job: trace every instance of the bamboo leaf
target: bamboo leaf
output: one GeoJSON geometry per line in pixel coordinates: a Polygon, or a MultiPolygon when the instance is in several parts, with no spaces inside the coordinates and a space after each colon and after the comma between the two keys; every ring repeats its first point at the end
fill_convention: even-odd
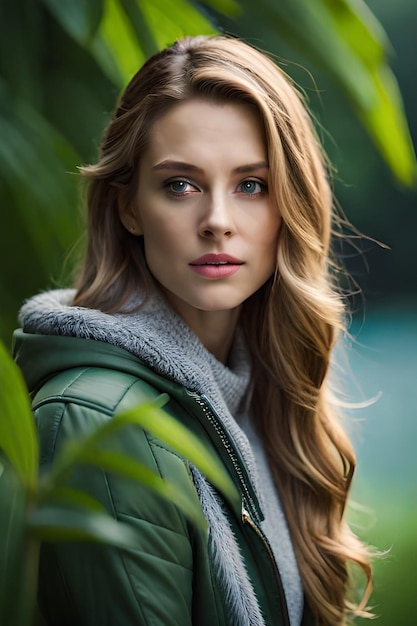
{"type": "Polygon", "coordinates": [[[88,43],[97,30],[102,17],[103,9],[103,0],[43,0],[44,3],[63,29],[72,37],[82,45],[88,43]]]}
{"type": "Polygon", "coordinates": [[[14,598],[23,584],[25,568],[24,559],[26,537],[25,532],[26,500],[24,488],[14,472],[13,468],[4,463],[3,470],[0,476],[0,593],[0,624],[9,624],[11,617],[14,613],[14,598]]]}
{"type": "Polygon", "coordinates": [[[28,395],[22,374],[5,349],[4,345],[0,341],[0,447],[12,465],[23,484],[31,490],[36,486],[38,470],[39,444],[28,395]]]}
{"type": "MultiPolygon", "coordinates": [[[[129,425],[137,425],[147,430],[153,435],[166,443],[200,469],[212,483],[231,499],[235,500],[238,496],[234,484],[217,459],[201,442],[198,438],[176,420],[161,410],[160,406],[167,401],[168,395],[162,393],[159,398],[152,403],[144,404],[134,409],[117,414],[111,419],[80,440],[68,441],[56,457],[48,478],[51,484],[59,484],[65,480],[70,470],[76,465],[87,460],[93,464],[102,452],[98,449],[99,444],[107,440],[122,428],[129,425]]],[[[131,466],[128,456],[123,460],[119,459],[120,463],[119,468],[121,472],[137,471],[131,466]]],[[[42,488],[45,493],[50,489],[47,483],[42,488]]],[[[106,460],[111,463],[110,455],[106,460]]],[[[98,461],[96,465],[101,466],[98,461]]]]}
{"type": "Polygon", "coordinates": [[[12,466],[6,461],[4,465],[4,470],[0,477],[0,620],[0,624],[15,626],[27,626],[32,623],[32,617],[34,610],[36,595],[38,564],[39,546],[37,542],[28,538],[26,525],[27,503],[27,492],[12,466]]]}
{"type": "Polygon", "coordinates": [[[396,79],[388,66],[384,66],[373,72],[372,77],[377,93],[375,104],[369,109],[358,109],[357,114],[369,131],[385,160],[401,183],[410,187],[417,182],[417,167],[414,148],[409,131],[401,97],[396,79]]]}
{"type": "MultiPolygon", "coordinates": [[[[54,484],[59,484],[65,480],[68,474],[74,466],[80,463],[82,458],[87,458],[91,452],[95,451],[100,443],[108,439],[126,425],[134,423],[138,424],[138,417],[133,420],[120,420],[117,416],[108,420],[98,427],[93,428],[90,433],[83,436],[82,439],[73,439],[68,441],[58,453],[55,457],[53,465],[48,474],[45,483],[41,485],[42,492],[48,492],[54,484]]],[[[139,408],[144,412],[150,408],[157,407],[166,402],[167,394],[163,394],[151,404],[144,404],[139,408]]]]}
{"type": "Polygon", "coordinates": [[[237,496],[236,489],[229,476],[211,451],[206,448],[198,438],[179,422],[153,405],[149,405],[126,411],[117,415],[112,419],[118,424],[136,423],[152,434],[166,443],[185,458],[198,467],[209,480],[221,491],[231,499],[235,500],[237,496]]]}
{"type": "Polygon", "coordinates": [[[105,74],[120,88],[128,82],[145,60],[145,56],[131,23],[118,0],[107,0],[106,7],[97,37],[93,41],[90,50],[105,74]]]}
{"type": "Polygon", "coordinates": [[[137,534],[132,528],[115,520],[105,513],[83,511],[67,507],[46,505],[39,508],[28,515],[28,526],[30,533],[40,541],[56,542],[67,541],[93,541],[101,543],[108,543],[114,546],[127,549],[134,548],[137,543],[137,534]]]}
{"type": "Polygon", "coordinates": [[[87,509],[91,511],[104,511],[103,505],[97,500],[85,492],[65,486],[55,485],[49,490],[44,492],[41,488],[39,492],[38,502],[42,504],[43,499],[47,499],[49,504],[58,501],[63,502],[65,506],[71,505],[75,507],[87,509]]]}
{"type": "Polygon", "coordinates": [[[234,16],[240,13],[241,9],[239,3],[235,0],[205,0],[205,4],[211,7],[220,13],[230,16],[234,16]]]}
{"type": "Polygon", "coordinates": [[[142,3],[137,0],[119,0],[119,2],[126,15],[129,20],[136,35],[137,40],[146,57],[150,57],[158,51],[158,46],[152,32],[149,28],[146,17],[141,6],[142,3]]]}
{"type": "MultiPolygon", "coordinates": [[[[13,197],[13,211],[19,212],[20,223],[27,231],[36,251],[38,259],[46,271],[50,271],[51,245],[64,249],[75,239],[77,226],[73,214],[73,209],[77,196],[75,186],[71,177],[64,174],[69,169],[75,170],[75,163],[79,163],[80,159],[62,135],[38,113],[31,105],[11,95],[4,84],[0,82],[0,133],[3,139],[0,143],[0,166],[5,182],[13,197]]],[[[11,208],[5,207],[6,217],[11,208]]]]}
{"type": "Polygon", "coordinates": [[[92,450],[87,450],[81,455],[80,462],[89,464],[100,468],[106,471],[110,471],[134,480],[144,485],[165,499],[178,506],[189,519],[201,527],[205,527],[205,522],[199,510],[195,506],[195,502],[190,502],[190,500],[169,481],[163,479],[154,472],[128,455],[107,450],[97,449],[92,450]]]}
{"type": "Polygon", "coordinates": [[[163,48],[173,43],[177,39],[185,36],[206,35],[215,34],[217,30],[207,16],[203,10],[199,10],[191,3],[187,0],[178,0],[174,3],[170,0],[143,0],[142,5],[143,12],[149,26],[157,43],[159,48],[163,48]]]}
{"type": "Polygon", "coordinates": [[[220,18],[218,22],[229,30],[244,32],[246,38],[256,43],[259,31],[263,35],[262,40],[272,52],[279,51],[279,42],[284,41],[318,67],[325,71],[346,95],[355,111],[396,177],[402,184],[410,186],[417,180],[417,163],[398,86],[388,66],[387,56],[390,46],[384,30],[362,0],[296,0],[279,0],[259,0],[255,6],[250,0],[240,0],[244,10],[234,21],[220,18]],[[388,135],[387,128],[395,130],[392,137],[388,135]]]}

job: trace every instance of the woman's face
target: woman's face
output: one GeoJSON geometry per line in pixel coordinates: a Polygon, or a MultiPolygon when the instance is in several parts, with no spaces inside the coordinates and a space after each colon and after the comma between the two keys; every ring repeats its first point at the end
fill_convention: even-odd
{"type": "Polygon", "coordinates": [[[136,234],[143,234],[146,259],[150,270],[175,310],[189,323],[196,311],[236,312],[245,300],[260,288],[275,271],[277,239],[281,218],[268,193],[268,159],[263,127],[256,110],[251,105],[236,103],[217,103],[201,99],[193,99],[175,105],[154,123],[150,130],[149,143],[140,163],[137,193],[133,204],[121,210],[121,218],[126,228],[136,234]]]}

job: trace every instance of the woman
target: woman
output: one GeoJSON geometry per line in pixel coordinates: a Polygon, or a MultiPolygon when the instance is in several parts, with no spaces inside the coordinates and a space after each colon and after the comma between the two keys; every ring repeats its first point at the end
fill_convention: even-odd
{"type": "Polygon", "coordinates": [[[237,40],[218,36],[187,38],[150,58],[128,85],[104,137],[98,164],[80,169],[89,182],[87,251],[76,289],[45,293],[26,303],[21,312],[23,330],[16,333],[16,354],[30,387],[41,438],[43,463],[48,463],[61,442],[108,418],[117,411],[167,390],[170,397],[167,410],[190,428],[215,452],[239,488],[241,501],[238,507],[222,498],[200,473],[161,442],[138,429],[123,440],[123,449],[174,483],[193,500],[208,521],[208,534],[193,527],[175,506],[110,474],[84,469],[73,480],[97,497],[115,517],[139,529],[138,549],[133,554],[87,544],[44,546],[41,559],[40,603],[48,624],[117,625],[339,625],[364,608],[355,604],[347,569],[354,563],[362,568],[370,585],[369,553],[346,525],[344,512],[355,463],[350,443],[338,421],[327,380],[330,357],[339,331],[343,329],[344,306],[334,281],[329,254],[332,220],[332,198],[322,153],[301,98],[285,74],[259,51],[237,40]]]}

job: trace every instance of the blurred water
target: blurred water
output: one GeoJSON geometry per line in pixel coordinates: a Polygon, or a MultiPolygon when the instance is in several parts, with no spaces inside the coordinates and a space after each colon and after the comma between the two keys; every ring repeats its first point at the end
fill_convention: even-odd
{"type": "Polygon", "coordinates": [[[388,493],[400,498],[413,498],[417,507],[417,302],[415,306],[394,306],[368,312],[364,322],[355,320],[351,330],[356,339],[349,349],[349,361],[353,379],[348,382],[349,395],[358,401],[380,396],[371,406],[352,412],[353,425],[351,431],[358,459],[356,482],[367,490],[388,493]]]}
{"type": "Polygon", "coordinates": [[[374,566],[374,593],[371,600],[379,626],[409,626],[416,623],[417,599],[417,583],[415,569],[417,552],[417,303],[414,305],[393,306],[368,312],[364,324],[356,320],[351,330],[356,340],[348,350],[351,373],[348,384],[350,396],[357,400],[379,395],[379,399],[369,407],[350,412],[350,428],[358,459],[358,465],[353,487],[348,517],[353,529],[361,538],[387,553],[386,558],[377,559],[374,566]],[[361,420],[355,421],[358,414],[361,420]]]}

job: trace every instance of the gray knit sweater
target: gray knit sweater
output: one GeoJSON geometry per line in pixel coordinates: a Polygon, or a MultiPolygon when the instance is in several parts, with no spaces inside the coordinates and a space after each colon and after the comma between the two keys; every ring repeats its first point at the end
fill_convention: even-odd
{"type": "MultiPolygon", "coordinates": [[[[183,385],[190,390],[206,394],[240,451],[259,497],[265,517],[263,531],[269,540],[280,571],[288,606],[291,626],[299,626],[303,610],[303,590],[286,521],[278,495],[274,486],[263,447],[252,423],[248,408],[248,392],[250,380],[250,359],[242,334],[238,329],[227,366],[219,362],[202,344],[189,328],[160,295],[156,294],[146,302],[139,312],[109,315],[96,310],[69,306],[73,294],[73,290],[56,290],[35,296],[24,305],[20,313],[20,321],[25,331],[33,333],[72,336],[100,340],[123,348],[138,357],[156,372],[183,385]]],[[[205,489],[203,482],[196,488],[205,489]]]]}

